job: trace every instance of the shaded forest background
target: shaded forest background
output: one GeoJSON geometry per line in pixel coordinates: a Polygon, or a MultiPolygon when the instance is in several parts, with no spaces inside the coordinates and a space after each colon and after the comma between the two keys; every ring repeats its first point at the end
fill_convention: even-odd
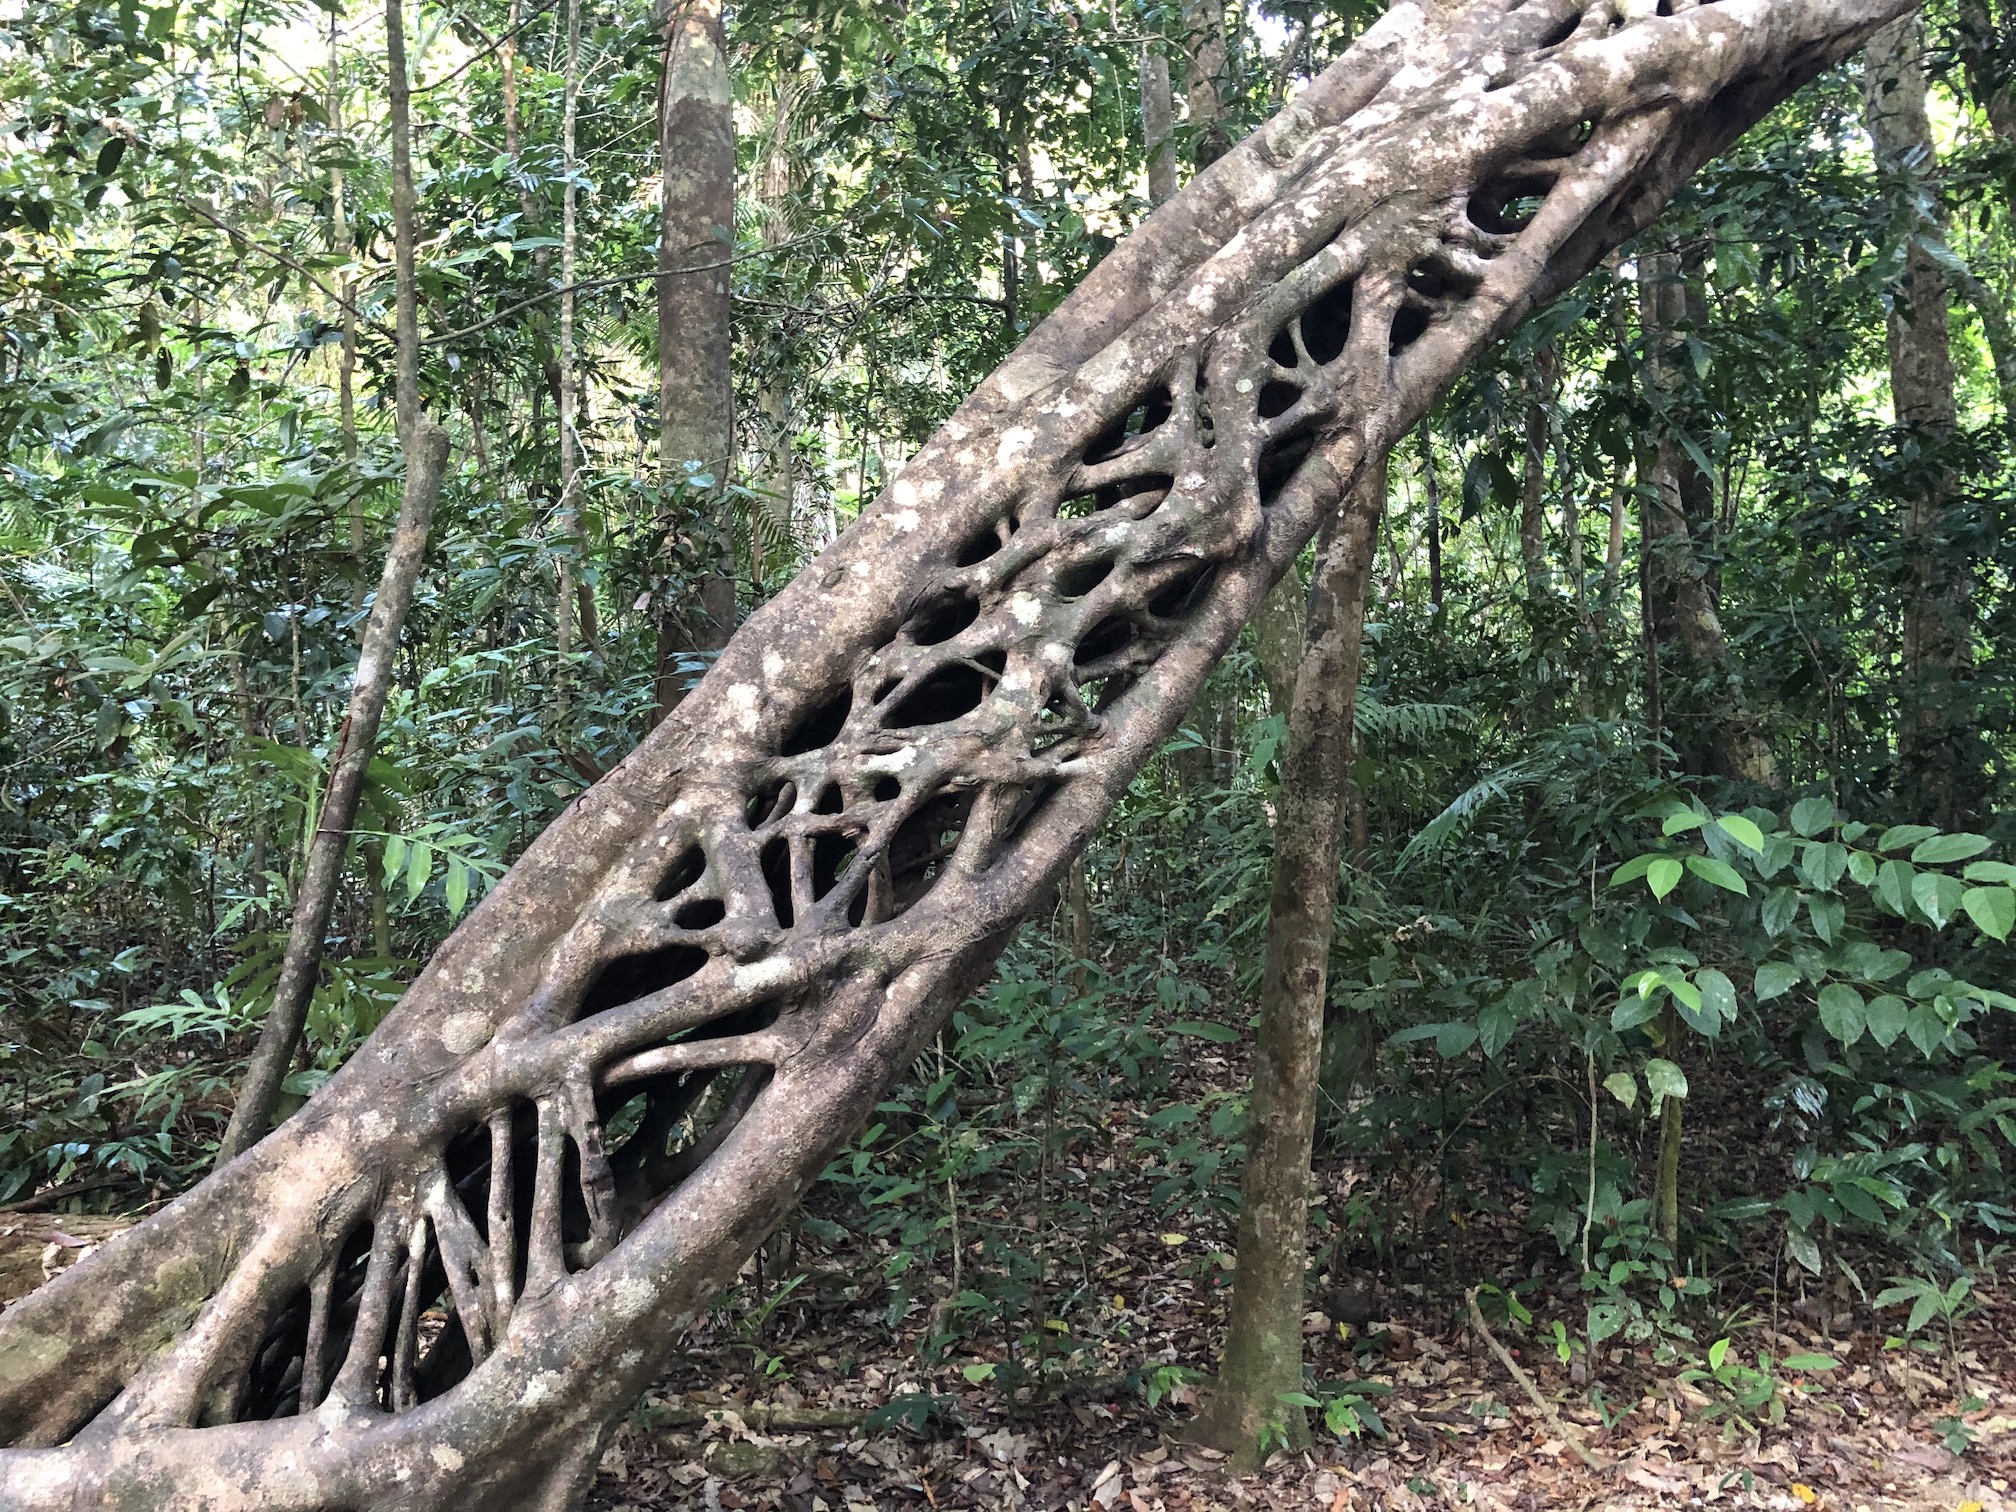
{"type": "MultiPolygon", "coordinates": [[[[1998,2],[1933,5],[1921,35],[1810,87],[1683,193],[1660,224],[1474,372],[1395,458],[1368,602],[1318,1132],[1317,1301],[1349,1330],[1399,1286],[1482,1287],[1486,1312],[1588,1382],[1606,1356],[1694,1372],[1704,1404],[1764,1420],[1788,1398],[1788,1366],[1742,1341],[1766,1290],[1859,1303],[1950,1384],[1951,1448],[1970,1437],[1957,1330],[2006,1266],[2016,1132],[2008,937],[2016,923],[2011,502],[2016,40],[1998,2]]],[[[683,147],[657,130],[665,17],[589,4],[572,48],[561,3],[481,0],[412,12],[422,392],[453,450],[287,1097],[295,1107],[367,1036],[435,945],[551,817],[623,755],[706,664],[722,628],[791,578],[1151,205],[1321,70],[1377,7],[755,0],[726,18],[736,150],[732,227],[694,234],[678,279],[661,277],[660,190],[683,147]],[[660,396],[710,358],[667,337],[659,291],[700,275],[732,294],[732,425],[718,455],[685,455],[660,396]]],[[[15,2],[0,31],[0,1206],[102,1214],[157,1205],[209,1168],[275,981],[398,496],[383,26],[359,8],[15,2]]],[[[775,1245],[730,1334],[829,1266],[874,1268],[862,1326],[980,1382],[1043,1384],[1117,1316],[1085,1253],[1147,1241],[1203,1289],[1226,1275],[1246,1102],[1238,1076],[1263,943],[1284,715],[1301,639],[1301,581],[1285,583],[1060,893],[775,1245]]],[[[1209,1355],[1163,1343],[1117,1365],[1151,1407],[1186,1389],[1209,1355]]],[[[1375,1395],[1333,1383],[1309,1397],[1333,1433],[1384,1435],[1375,1395]]]]}

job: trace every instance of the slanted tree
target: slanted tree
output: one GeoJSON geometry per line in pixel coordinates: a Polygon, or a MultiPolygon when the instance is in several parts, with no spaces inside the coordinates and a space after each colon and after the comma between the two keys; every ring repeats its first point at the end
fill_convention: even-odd
{"type": "Polygon", "coordinates": [[[0,1319],[0,1504],[12,1509],[561,1509],[579,1504],[613,1422],[941,1022],[1160,744],[1263,594],[1355,485],[1482,351],[1649,222],[1678,184],[1776,103],[1906,8],[1905,0],[1408,1],[1394,9],[1280,115],[1212,166],[1107,258],[977,391],[858,522],[740,630],[698,688],[619,767],[555,821],[435,957],[375,1034],[292,1121],[0,1319]]]}

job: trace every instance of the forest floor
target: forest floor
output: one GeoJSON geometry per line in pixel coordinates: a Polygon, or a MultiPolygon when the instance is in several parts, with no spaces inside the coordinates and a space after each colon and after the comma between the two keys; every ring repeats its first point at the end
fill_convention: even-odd
{"type": "MultiPolygon", "coordinates": [[[[1713,1316],[1695,1316],[1701,1352],[1722,1332],[1735,1339],[1731,1358],[1832,1356],[1838,1367],[1804,1375],[1779,1368],[1771,1406],[1740,1413],[1714,1383],[1689,1382],[1642,1344],[1560,1362],[1547,1319],[1583,1316],[1576,1262],[1535,1241],[1518,1210],[1440,1225],[1444,1238],[1416,1247],[1411,1271],[1371,1276],[1348,1291],[1319,1286],[1312,1301],[1356,1316],[1356,1327],[1312,1310],[1304,1329],[1315,1377],[1370,1382],[1385,1432],[1278,1453],[1255,1475],[1229,1475],[1223,1458],[1187,1440],[1198,1388],[1178,1385],[1151,1408],[1141,1385],[1160,1364],[1210,1371],[1222,1340],[1232,1234],[1195,1218],[1175,1233],[1125,1159],[1107,1165],[1096,1234],[1039,1236],[1034,1184],[1004,1182],[989,1196],[1070,1274],[1071,1320],[1051,1322],[1044,1361],[1023,1363],[1048,1386],[1003,1389],[986,1368],[1009,1357],[999,1338],[960,1340],[934,1359],[923,1348],[934,1314],[919,1303],[892,1329],[883,1275],[888,1244],[829,1250],[805,1267],[803,1282],[757,1323],[725,1311],[693,1327],[684,1353],[611,1444],[592,1504],[599,1512],[714,1512],[717,1507],[862,1512],[869,1508],[1034,1508],[1097,1512],[1228,1512],[1249,1507],[1388,1512],[1448,1506],[1524,1512],[1683,1507],[1769,1508],[1813,1512],[2016,1512],[2016,1289],[1990,1287],[1949,1336],[1905,1342],[1893,1337],[1901,1319],[1864,1306],[1849,1282],[1730,1267],[1713,1316]],[[1463,1295],[1470,1284],[1544,1275],[1524,1296],[1539,1325],[1489,1324],[1549,1402],[1537,1408],[1473,1329],[1463,1295]]],[[[1189,1074],[1224,1083],[1244,1071],[1233,1059],[1201,1055],[1189,1074]]],[[[1702,1153],[1738,1167],[1769,1143],[1762,1139],[1702,1153]]],[[[1335,1166],[1321,1172],[1333,1212],[1353,1173],[1335,1166]]]]}

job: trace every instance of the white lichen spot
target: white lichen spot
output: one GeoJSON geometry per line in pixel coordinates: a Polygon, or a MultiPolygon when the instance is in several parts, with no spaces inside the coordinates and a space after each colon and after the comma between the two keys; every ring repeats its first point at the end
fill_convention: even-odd
{"type": "MultiPolygon", "coordinates": [[[[683,816],[690,812],[691,805],[687,798],[681,797],[673,802],[670,807],[670,812],[676,816],[683,816]]],[[[669,843],[670,835],[664,837],[664,842],[669,843]]]]}
{"type": "Polygon", "coordinates": [[[900,532],[909,533],[917,530],[922,520],[916,508],[909,508],[892,512],[888,517],[893,527],[900,532]]]}
{"type": "Polygon", "coordinates": [[[762,662],[763,673],[767,680],[775,681],[783,675],[786,667],[786,661],[779,652],[773,648],[765,651],[762,662]]]}
{"type": "Polygon", "coordinates": [[[617,1313],[632,1318],[638,1317],[651,1310],[655,1299],[655,1291],[648,1281],[635,1276],[619,1279],[614,1289],[614,1299],[617,1313]]]}
{"type": "Polygon", "coordinates": [[[633,1369],[643,1361],[644,1355],[643,1350],[633,1349],[624,1352],[619,1356],[617,1361],[619,1369],[627,1371],[633,1369]]]}
{"type": "Polygon", "coordinates": [[[441,1469],[452,1474],[462,1470],[466,1462],[464,1456],[450,1444],[435,1444],[430,1450],[430,1456],[441,1469]]]}
{"type": "Polygon", "coordinates": [[[519,1405],[528,1409],[535,1409],[555,1396],[557,1387],[563,1383],[562,1377],[556,1372],[544,1372],[528,1381],[519,1398],[519,1405]]]}
{"type": "Polygon", "coordinates": [[[730,686],[726,695],[727,702],[735,713],[737,722],[744,733],[751,734],[755,733],[760,723],[760,690],[755,684],[739,683],[730,686]]]}
{"type": "Polygon", "coordinates": [[[462,989],[472,995],[482,993],[487,985],[487,976],[483,969],[479,966],[472,967],[462,975],[462,989]]]}
{"type": "Polygon", "coordinates": [[[893,486],[891,492],[892,501],[899,506],[913,506],[918,502],[917,489],[913,484],[906,480],[899,479],[893,486]]]}
{"type": "Polygon", "coordinates": [[[443,1046],[452,1055],[459,1057],[470,1055],[487,1043],[493,1032],[490,1018],[482,1012],[465,1011],[450,1015],[443,1023],[439,1032],[443,1046]]]}
{"type": "Polygon", "coordinates": [[[858,561],[852,565],[851,571],[857,576],[866,577],[872,572],[871,564],[866,561],[858,561]]]}
{"type": "Polygon", "coordinates": [[[790,975],[792,967],[788,958],[774,957],[738,967],[732,973],[732,984],[736,991],[761,991],[780,984],[790,975]]]}
{"type": "Polygon", "coordinates": [[[1008,606],[1016,621],[1025,627],[1035,625],[1042,617],[1043,607],[1040,601],[1025,591],[1011,595],[1008,606]]]}
{"type": "Polygon", "coordinates": [[[1009,427],[1003,434],[997,447],[995,465],[1004,470],[1013,466],[1030,447],[1036,439],[1036,433],[1031,427],[1009,427]]]}
{"type": "Polygon", "coordinates": [[[1249,378],[1240,378],[1235,384],[1236,391],[1242,394],[1246,394],[1252,392],[1254,388],[1253,380],[1249,378]]]}
{"type": "Polygon", "coordinates": [[[370,1109],[360,1114],[358,1121],[359,1128],[366,1138],[374,1139],[380,1136],[381,1132],[387,1125],[388,1121],[383,1113],[374,1109],[370,1109]]]}

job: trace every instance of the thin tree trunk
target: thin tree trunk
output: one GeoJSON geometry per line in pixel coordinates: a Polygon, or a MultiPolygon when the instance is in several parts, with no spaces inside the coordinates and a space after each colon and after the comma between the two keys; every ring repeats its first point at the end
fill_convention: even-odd
{"type": "Polygon", "coordinates": [[[1519,538],[1526,590],[1529,600],[1536,602],[1547,594],[1550,585],[1545,536],[1545,462],[1551,426],[1550,408],[1559,360],[1556,348],[1548,346],[1535,353],[1526,381],[1524,439],[1519,538]]]}
{"type": "MultiPolygon", "coordinates": [[[[1699,325],[1706,311],[1693,273],[1674,252],[1648,252],[1639,258],[1641,323],[1645,347],[1646,391],[1658,416],[1650,433],[1641,438],[1639,470],[1644,506],[1647,626],[1655,662],[1664,660],[1663,647],[1676,643],[1685,655],[1693,684],[1714,691],[1694,697],[1678,715],[1688,723],[1675,735],[1679,748],[1697,753],[1689,763],[1767,787],[1776,781],[1775,761],[1762,727],[1744,694],[1724,632],[1713,578],[1696,550],[1697,536],[1713,529],[1713,485],[1682,439],[1688,416],[1678,349],[1685,330],[1699,325]]],[[[1666,719],[1677,717],[1671,701],[1661,698],[1666,719]]]]}
{"type": "Polygon", "coordinates": [[[1191,156],[1194,167],[1201,170],[1223,156],[1232,146],[1223,97],[1227,59],[1225,0],[1182,0],[1181,13],[1185,47],[1185,93],[1188,123],[1192,133],[1191,156]]]}
{"type": "Polygon", "coordinates": [[[1245,1465],[1257,1461],[1268,1424],[1284,1428],[1292,1441],[1307,1435],[1301,1411],[1282,1405],[1281,1394],[1302,1389],[1302,1322],[1307,1244],[1307,1191],[1322,1054],[1328,964],[1343,842],[1367,594],[1386,497],[1387,461],[1379,456],[1366,460],[1353,491],[1320,548],[1303,654],[1296,674],[1279,792],[1269,921],[1241,1193],[1236,1272],[1222,1371],[1201,1432],[1207,1440],[1245,1465]]]}
{"type": "Polygon", "coordinates": [[[2006,0],[1958,0],[1959,51],[1970,96],[1983,113],[1999,145],[2008,155],[2003,166],[2003,189],[2006,207],[2016,210],[2016,74],[2012,74],[2012,62],[2003,33],[2005,24],[1997,15],[2006,0]]]}
{"type": "Polygon", "coordinates": [[[1308,601],[1298,568],[1292,565],[1263,600],[1253,622],[1256,660],[1268,692],[1270,711],[1285,718],[1290,710],[1296,676],[1303,654],[1303,640],[1308,601]]]}
{"type": "Polygon", "coordinates": [[[658,287],[659,483],[669,503],[663,524],[668,540],[688,535],[698,567],[698,589],[684,602],[660,602],[657,608],[658,650],[654,701],[658,719],[684,699],[688,677],[679,664],[687,653],[716,651],[725,644],[735,625],[733,514],[727,487],[733,452],[731,306],[735,171],[732,89],[720,0],[671,0],[665,21],[665,47],[659,118],[659,154],[662,177],[658,287]]]}
{"type": "MultiPolygon", "coordinates": [[[[1894,289],[1888,323],[1889,366],[1895,421],[1922,450],[1908,479],[1903,531],[1909,569],[1903,618],[1904,691],[1898,763],[1928,821],[1954,828],[1969,824],[1985,796],[1977,740],[1969,730],[1970,704],[1965,688],[1973,666],[1973,584],[1965,547],[1952,538],[1963,525],[1945,452],[1958,428],[1955,374],[1951,352],[1948,279],[1931,246],[1945,239],[1944,215],[1934,209],[1927,224],[1913,226],[1901,285],[1894,289]]],[[[1865,112],[1879,172],[1904,201],[1904,213],[1917,221],[1921,197],[1936,199],[1937,156],[1927,111],[1922,21],[1913,16],[1885,28],[1870,41],[1864,66],[1865,112]]]]}
{"type": "Polygon", "coordinates": [[[580,0],[566,0],[566,48],[563,66],[561,284],[558,318],[558,395],[560,501],[555,515],[560,542],[556,558],[555,620],[557,663],[555,670],[556,710],[564,717],[574,647],[576,568],[579,534],[579,486],[580,452],[576,359],[576,295],[578,231],[577,134],[581,18],[580,0]]]}
{"type": "Polygon", "coordinates": [[[1425,425],[1419,432],[1422,455],[1422,468],[1426,506],[1430,601],[1439,626],[1444,603],[1443,565],[1442,561],[1443,525],[1440,490],[1431,435],[1425,425]]]}
{"type": "Polygon", "coordinates": [[[399,636],[412,600],[448,456],[447,433],[422,415],[419,398],[417,304],[414,263],[415,201],[410,154],[409,95],[404,44],[403,0],[387,0],[386,13],[396,270],[397,410],[405,473],[400,513],[363,639],[348,710],[331,758],[330,777],[297,892],[290,934],[267,1016],[219,1150],[219,1166],[247,1150],[265,1134],[301,1038],[350,844],[351,834],[392,679],[399,636]]]}
{"type": "Polygon", "coordinates": [[[1149,201],[1158,206],[1174,196],[1178,186],[1174,137],[1174,107],[1168,58],[1162,40],[1150,37],[1140,47],[1140,90],[1149,201]]]}

